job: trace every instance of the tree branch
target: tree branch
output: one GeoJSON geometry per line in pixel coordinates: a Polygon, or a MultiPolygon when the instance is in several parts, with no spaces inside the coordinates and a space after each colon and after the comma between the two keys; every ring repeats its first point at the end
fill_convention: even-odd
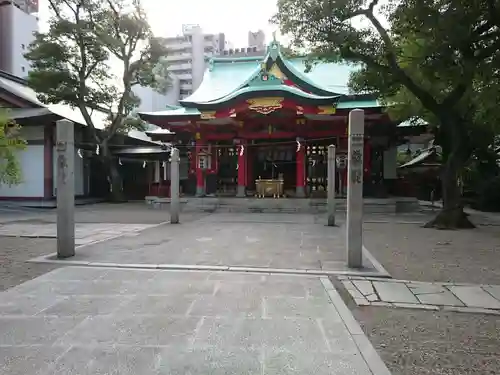
{"type": "MultiPolygon", "coordinates": [[[[385,46],[385,56],[392,74],[398,77],[402,84],[408,88],[415,96],[421,100],[424,106],[435,111],[439,111],[439,103],[435,100],[433,96],[419,85],[402,69],[398,63],[395,49],[391,39],[387,31],[375,16],[374,13],[374,9],[379,0],[372,0],[367,9],[363,9],[352,13],[349,18],[353,18],[354,16],[363,15],[368,18],[368,19],[374,27],[381,38],[385,46]]],[[[375,63],[367,56],[361,57],[361,54],[357,54],[359,58],[368,65],[368,60],[371,64],[375,63]]],[[[380,63],[377,66],[371,65],[376,68],[380,68],[380,63]]]]}

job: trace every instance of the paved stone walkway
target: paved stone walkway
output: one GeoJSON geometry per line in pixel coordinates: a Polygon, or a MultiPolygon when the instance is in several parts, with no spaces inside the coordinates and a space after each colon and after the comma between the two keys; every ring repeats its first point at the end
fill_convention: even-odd
{"type": "Polygon", "coordinates": [[[242,374],[389,375],[388,371],[346,306],[327,278],[252,274],[160,271],[66,267],[51,272],[0,294],[0,373],[12,375],[55,375],[86,374],[155,375],[180,374],[202,375],[242,374]]]}
{"type": "MultiPolygon", "coordinates": [[[[191,268],[218,269],[241,268],[254,271],[275,272],[282,270],[301,272],[311,271],[318,272],[347,273],[355,271],[346,268],[345,235],[345,226],[341,225],[333,228],[317,222],[315,216],[307,214],[212,214],[195,221],[173,225],[168,224],[146,230],[136,237],[119,237],[112,240],[91,245],[81,249],[74,258],[62,261],[66,264],[82,264],[113,266],[155,268],[191,268]]],[[[365,267],[358,272],[372,276],[383,273],[374,259],[366,251],[364,262],[365,267]]],[[[46,262],[56,261],[53,254],[47,258],[40,258],[33,261],[46,262]]]]}
{"type": "MultiPolygon", "coordinates": [[[[145,229],[157,226],[152,224],[128,224],[106,223],[76,223],[75,228],[75,243],[78,245],[87,245],[92,243],[104,241],[123,236],[134,236],[145,229]]],[[[0,225],[0,236],[36,238],[57,238],[57,231],[56,224],[52,223],[37,223],[15,222],[2,225],[0,225]]]]}
{"type": "Polygon", "coordinates": [[[441,310],[476,313],[482,313],[500,315],[500,285],[480,285],[456,283],[432,283],[413,281],[359,277],[339,276],[340,280],[356,303],[360,306],[378,306],[412,308],[430,310],[441,310]]]}

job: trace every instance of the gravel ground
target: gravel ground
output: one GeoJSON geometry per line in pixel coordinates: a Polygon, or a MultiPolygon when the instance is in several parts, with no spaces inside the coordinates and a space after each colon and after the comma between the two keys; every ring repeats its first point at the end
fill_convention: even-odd
{"type": "Polygon", "coordinates": [[[365,307],[353,309],[354,315],[392,373],[394,375],[491,375],[500,373],[500,317],[491,315],[453,313],[449,312],[434,312],[417,310],[365,307]]]}
{"type": "Polygon", "coordinates": [[[2,291],[37,277],[58,267],[57,265],[45,264],[26,263],[25,261],[35,257],[54,252],[56,248],[56,240],[50,239],[17,238],[15,237],[0,237],[0,291],[2,291]]]}
{"type": "MultiPolygon", "coordinates": [[[[432,229],[426,229],[417,224],[403,224],[393,221],[386,223],[380,223],[368,222],[364,224],[364,244],[371,253],[388,271],[395,278],[408,280],[454,282],[485,284],[500,284],[500,226],[479,226],[474,230],[444,231],[432,229]]],[[[431,217],[422,216],[421,221],[431,217]]]]}
{"type": "MultiPolygon", "coordinates": [[[[343,297],[393,375],[491,375],[500,373],[500,316],[378,307],[357,307],[345,290],[335,282],[343,297]]],[[[369,222],[364,224],[364,244],[394,278],[425,281],[445,281],[500,284],[500,225],[480,226],[475,230],[455,231],[443,231],[422,228],[416,224],[397,224],[405,218],[400,218],[387,223],[377,223],[369,222]]],[[[426,221],[430,217],[422,216],[418,220],[426,221]]],[[[482,218],[473,218],[476,223],[480,223],[482,218]]]]}

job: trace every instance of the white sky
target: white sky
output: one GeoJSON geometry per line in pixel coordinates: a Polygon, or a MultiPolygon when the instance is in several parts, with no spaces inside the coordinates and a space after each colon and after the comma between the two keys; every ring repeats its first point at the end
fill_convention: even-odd
{"type": "MultiPolygon", "coordinates": [[[[143,0],[154,33],[158,36],[174,36],[182,33],[182,24],[199,24],[206,33],[216,33],[221,32],[225,33],[227,41],[233,43],[234,47],[247,47],[247,32],[262,29],[266,34],[266,41],[269,42],[272,38],[272,33],[278,29],[275,25],[270,25],[268,21],[276,11],[276,0],[253,0],[249,1],[233,0],[143,0]]],[[[40,0],[40,9],[39,13],[40,25],[43,31],[43,24],[49,18],[48,0],[40,0]]]]}

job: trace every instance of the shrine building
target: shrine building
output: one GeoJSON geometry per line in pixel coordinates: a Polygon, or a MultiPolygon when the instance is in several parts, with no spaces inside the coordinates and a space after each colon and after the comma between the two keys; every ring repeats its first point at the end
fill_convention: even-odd
{"type": "Polygon", "coordinates": [[[169,130],[174,134],[174,142],[181,151],[181,173],[186,179],[181,182],[184,195],[208,196],[247,196],[264,195],[294,197],[324,197],[327,189],[327,147],[332,144],[336,146],[338,167],[336,177],[337,195],[346,193],[347,135],[349,111],[356,108],[363,109],[365,114],[364,168],[364,195],[369,196],[393,194],[397,177],[396,168],[397,146],[405,142],[405,137],[425,133],[425,127],[399,127],[397,123],[392,122],[375,96],[370,94],[352,95],[348,91],[349,74],[358,67],[344,63],[320,63],[306,69],[306,58],[288,58],[283,55],[279,42],[274,41],[269,45],[266,57],[218,57],[210,59],[201,86],[190,96],[182,100],[179,106],[163,111],[138,114],[143,120],[169,130]],[[262,183],[267,187],[262,192],[262,183]]]}

